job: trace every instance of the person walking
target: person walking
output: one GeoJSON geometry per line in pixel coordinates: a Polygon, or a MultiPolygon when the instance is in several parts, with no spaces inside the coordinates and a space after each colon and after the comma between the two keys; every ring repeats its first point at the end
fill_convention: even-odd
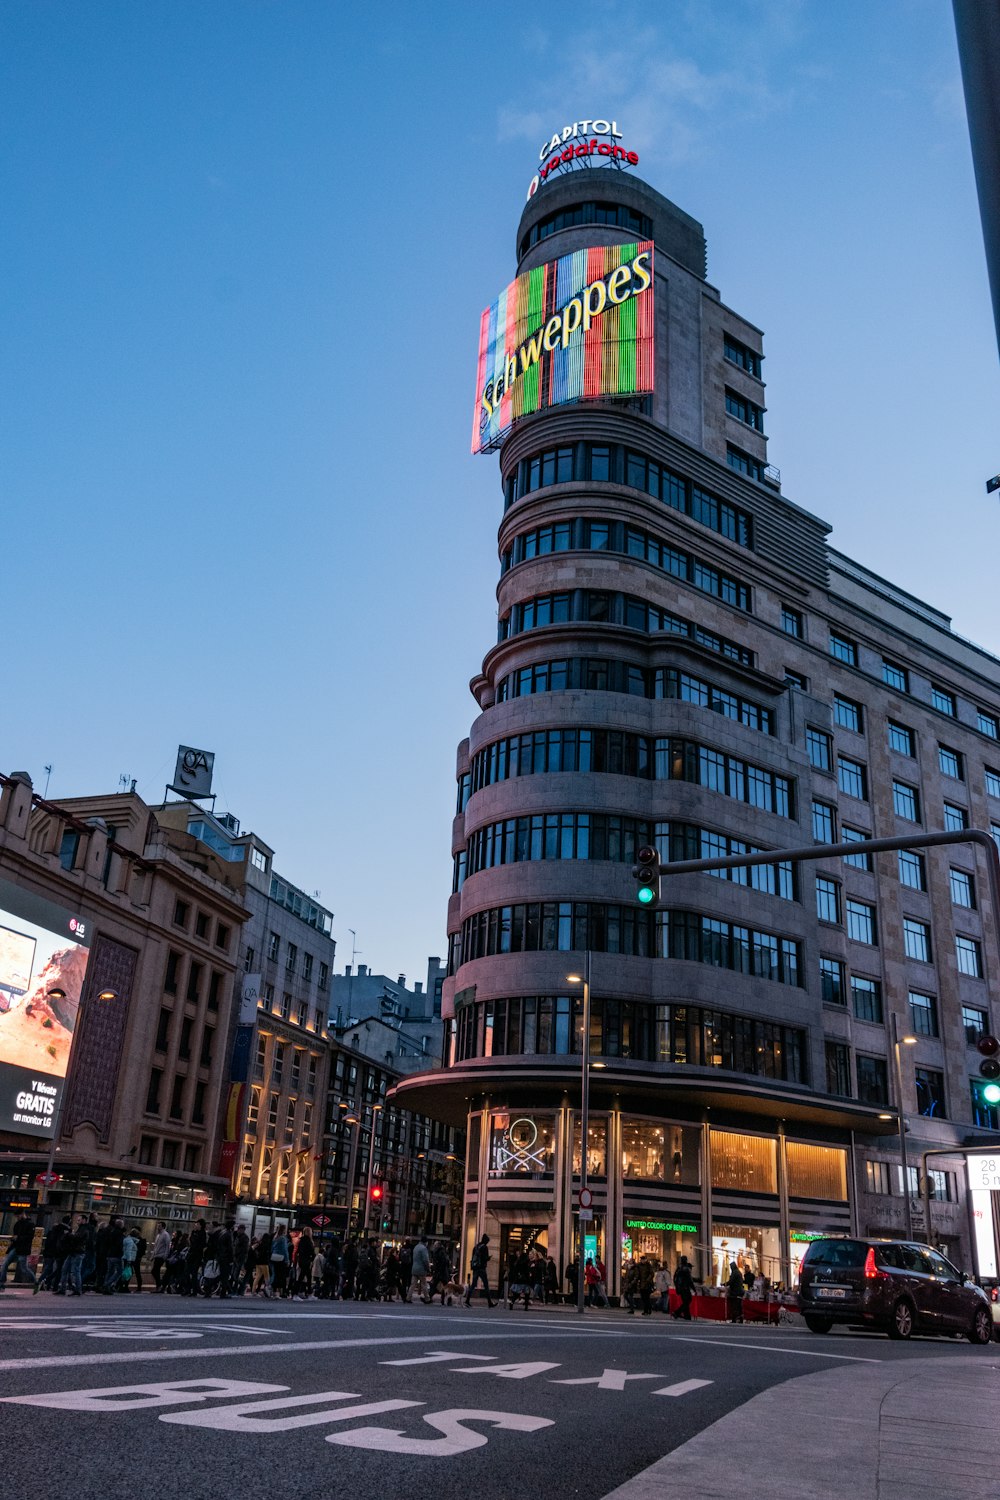
{"type": "Polygon", "coordinates": [[[42,1248],[42,1273],[35,1282],[34,1293],[45,1289],[57,1291],[63,1256],[60,1255],[60,1247],[63,1239],[71,1230],[71,1220],[69,1215],[65,1215],[60,1221],[52,1225],[45,1235],[42,1248]]]}
{"type": "Polygon", "coordinates": [[[574,1258],[568,1262],[565,1270],[564,1278],[569,1287],[569,1298],[571,1306],[576,1306],[578,1301],[579,1271],[579,1264],[574,1258]]]}
{"type": "Polygon", "coordinates": [[[743,1299],[745,1291],[745,1283],[743,1275],[735,1261],[731,1261],[729,1278],[727,1284],[727,1320],[736,1323],[743,1323],[743,1299]]]}
{"type": "Polygon", "coordinates": [[[81,1214],[76,1227],[64,1238],[66,1253],[61,1274],[59,1290],[67,1295],[82,1296],[82,1272],[87,1236],[86,1230],[87,1217],[81,1214]]]}
{"type": "Polygon", "coordinates": [[[294,1296],[296,1300],[307,1300],[312,1293],[313,1268],[316,1255],[316,1248],[308,1227],[304,1227],[301,1231],[294,1258],[296,1273],[294,1296]]]}
{"type": "Polygon", "coordinates": [[[653,1267],[647,1259],[643,1258],[640,1262],[638,1268],[638,1291],[642,1306],[642,1316],[652,1316],[652,1297],[654,1286],[654,1276],[653,1267]]]}
{"type": "Polygon", "coordinates": [[[252,1295],[266,1297],[270,1295],[271,1281],[271,1255],[273,1238],[269,1230],[259,1237],[256,1245],[254,1275],[251,1291],[252,1295]]]}
{"type": "Polygon", "coordinates": [[[680,1305],[673,1313],[673,1319],[692,1320],[691,1306],[695,1290],[693,1275],[690,1263],[685,1255],[681,1255],[679,1263],[675,1270],[673,1280],[674,1288],[680,1299],[680,1305]]]}
{"type": "Polygon", "coordinates": [[[250,1256],[250,1240],[245,1227],[241,1224],[233,1233],[232,1239],[233,1247],[233,1259],[229,1290],[233,1295],[242,1296],[246,1289],[248,1260],[250,1256]]]}
{"type": "Polygon", "coordinates": [[[165,1288],[163,1282],[163,1270],[171,1248],[171,1239],[165,1221],[159,1221],[157,1225],[157,1231],[153,1241],[152,1252],[152,1276],[154,1284],[154,1290],[158,1293],[164,1292],[165,1288]]]}
{"type": "Polygon", "coordinates": [[[526,1250],[522,1248],[513,1259],[511,1266],[510,1284],[508,1291],[508,1309],[512,1311],[515,1299],[523,1296],[525,1310],[529,1310],[532,1288],[532,1261],[526,1250]]]}
{"type": "Polygon", "coordinates": [[[120,1217],[114,1217],[109,1225],[106,1246],[106,1269],[105,1278],[100,1290],[103,1294],[111,1295],[119,1290],[122,1277],[125,1233],[124,1222],[120,1217]]]}
{"type": "Polygon", "coordinates": [[[122,1268],[121,1283],[119,1289],[127,1293],[131,1288],[133,1280],[135,1276],[138,1252],[138,1242],[131,1229],[123,1234],[122,1245],[122,1268]]]}
{"type": "Polygon", "coordinates": [[[205,1218],[199,1218],[190,1234],[185,1265],[185,1283],[184,1294],[190,1296],[198,1296],[202,1265],[205,1260],[208,1235],[205,1218]]]}
{"type": "Polygon", "coordinates": [[[291,1243],[287,1234],[287,1226],[279,1223],[272,1241],[270,1263],[272,1276],[271,1295],[283,1297],[287,1296],[288,1277],[291,1260],[291,1243]]]}
{"type": "Polygon", "coordinates": [[[550,1254],[545,1260],[544,1273],[544,1299],[546,1303],[556,1304],[558,1300],[558,1270],[553,1258],[550,1254]]]}
{"type": "Polygon", "coordinates": [[[142,1262],[146,1252],[147,1245],[139,1226],[134,1225],[130,1231],[136,1245],[133,1269],[135,1290],[140,1293],[143,1289],[142,1274],[142,1262]]]}
{"type": "Polygon", "coordinates": [[[481,1280],[489,1308],[494,1308],[496,1304],[491,1295],[488,1275],[490,1235],[484,1233],[472,1252],[470,1263],[470,1277],[463,1304],[470,1308],[472,1295],[477,1285],[481,1280]]]}
{"type": "Polygon", "coordinates": [[[85,1218],[84,1227],[85,1243],[83,1256],[82,1275],[83,1290],[93,1290],[96,1285],[96,1264],[97,1258],[96,1245],[98,1229],[98,1221],[96,1215],[92,1212],[85,1218]]]}
{"type": "Polygon", "coordinates": [[[639,1294],[639,1265],[632,1259],[626,1267],[622,1281],[622,1300],[628,1315],[634,1315],[635,1309],[635,1304],[639,1294]]]}
{"type": "Polygon", "coordinates": [[[26,1214],[22,1213],[14,1223],[9,1248],[0,1268],[0,1292],[6,1289],[8,1269],[14,1263],[16,1275],[21,1274],[37,1291],[38,1287],[36,1276],[27,1263],[27,1257],[32,1252],[33,1240],[36,1226],[26,1214]]]}
{"type": "Polygon", "coordinates": [[[430,1255],[425,1236],[421,1235],[413,1251],[411,1271],[411,1280],[406,1300],[409,1304],[412,1300],[413,1292],[415,1288],[421,1301],[429,1303],[430,1299],[427,1294],[428,1278],[431,1267],[430,1255]]]}

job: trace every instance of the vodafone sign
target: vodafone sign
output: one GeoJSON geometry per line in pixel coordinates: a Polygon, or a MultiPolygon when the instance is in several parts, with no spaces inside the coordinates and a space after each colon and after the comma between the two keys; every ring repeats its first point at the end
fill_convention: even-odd
{"type": "Polygon", "coordinates": [[[615,121],[585,119],[566,126],[544,143],[539,153],[540,167],[529,185],[526,199],[530,200],[550,173],[579,166],[602,165],[637,166],[640,158],[635,151],[626,151],[618,142],[622,136],[615,121]],[[606,159],[593,162],[594,157],[606,159]]]}

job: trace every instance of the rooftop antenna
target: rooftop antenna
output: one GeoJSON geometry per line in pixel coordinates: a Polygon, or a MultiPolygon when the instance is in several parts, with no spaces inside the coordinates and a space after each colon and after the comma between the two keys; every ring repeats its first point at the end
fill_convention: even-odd
{"type": "Polygon", "coordinates": [[[130,789],[134,791],[135,787],[135,779],[130,777],[129,773],[121,773],[118,779],[118,784],[121,791],[126,792],[130,789]]]}
{"type": "Polygon", "coordinates": [[[43,768],[46,774],[45,785],[43,793],[43,799],[47,799],[49,780],[54,766],[50,763],[44,766],[43,768]]]}

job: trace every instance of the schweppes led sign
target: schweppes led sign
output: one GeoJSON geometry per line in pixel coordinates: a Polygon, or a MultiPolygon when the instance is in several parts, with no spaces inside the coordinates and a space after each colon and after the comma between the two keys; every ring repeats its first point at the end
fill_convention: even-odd
{"type": "Polygon", "coordinates": [[[515,279],[481,317],[472,452],[495,447],[516,418],[549,407],[583,399],[647,393],[653,390],[654,348],[654,313],[653,242],[584,248],[536,268],[515,279]]]}

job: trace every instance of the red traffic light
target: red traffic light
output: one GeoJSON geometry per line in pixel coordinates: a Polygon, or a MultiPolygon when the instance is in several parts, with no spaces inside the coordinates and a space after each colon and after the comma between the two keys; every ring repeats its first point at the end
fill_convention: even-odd
{"type": "Polygon", "coordinates": [[[378,1202],[382,1199],[384,1190],[380,1184],[374,1184],[371,1189],[371,1198],[373,1202],[378,1202]]]}

